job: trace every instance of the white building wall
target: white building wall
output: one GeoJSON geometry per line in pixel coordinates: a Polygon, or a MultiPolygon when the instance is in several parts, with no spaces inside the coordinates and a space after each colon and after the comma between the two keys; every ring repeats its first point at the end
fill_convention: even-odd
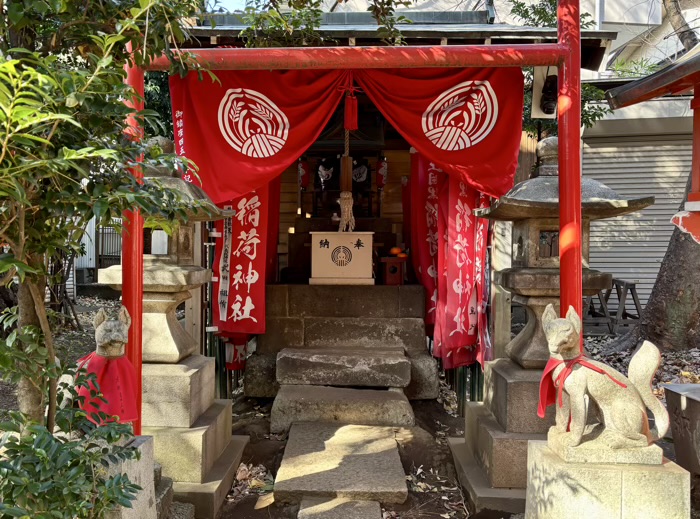
{"type": "Polygon", "coordinates": [[[88,223],[85,234],[83,236],[81,242],[85,251],[85,254],[75,258],[75,267],[78,269],[82,269],[95,268],[96,264],[95,251],[95,219],[93,218],[88,223]]]}
{"type": "Polygon", "coordinates": [[[692,152],[691,127],[687,100],[662,99],[615,112],[584,133],[583,162],[583,175],[599,180],[626,197],[638,197],[655,196],[655,204],[643,210],[618,218],[593,222],[591,227],[590,268],[612,273],[613,277],[635,282],[642,305],[647,303],[674,228],[669,219],[677,212],[682,201],[690,169],[692,152]]]}

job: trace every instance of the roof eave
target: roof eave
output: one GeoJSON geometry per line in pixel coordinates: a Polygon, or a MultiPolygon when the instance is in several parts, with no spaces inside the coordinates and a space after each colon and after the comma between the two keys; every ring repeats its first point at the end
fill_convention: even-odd
{"type": "Polygon", "coordinates": [[[606,94],[606,98],[611,108],[616,109],[622,108],[667,95],[677,94],[693,90],[694,86],[700,82],[700,55],[696,55],[688,60],[671,65],[657,72],[643,78],[610,90],[606,94]]]}

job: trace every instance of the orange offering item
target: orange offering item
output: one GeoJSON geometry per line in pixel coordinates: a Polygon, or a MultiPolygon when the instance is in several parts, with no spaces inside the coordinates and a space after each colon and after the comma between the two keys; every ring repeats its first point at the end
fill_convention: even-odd
{"type": "Polygon", "coordinates": [[[402,253],[403,252],[401,248],[399,247],[392,247],[389,252],[392,255],[396,256],[402,253]]]}
{"type": "Polygon", "coordinates": [[[406,258],[409,256],[406,253],[402,252],[401,252],[396,255],[399,258],[406,258]]]}

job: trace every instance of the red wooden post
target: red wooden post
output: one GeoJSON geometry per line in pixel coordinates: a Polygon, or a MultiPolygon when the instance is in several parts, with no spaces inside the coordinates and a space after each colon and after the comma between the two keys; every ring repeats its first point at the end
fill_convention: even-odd
{"type": "Polygon", "coordinates": [[[559,145],[560,255],[560,313],[563,317],[571,305],[582,317],[582,247],[581,234],[582,230],[581,201],[581,147],[580,143],[581,109],[580,71],[581,67],[580,28],[580,9],[579,0],[558,0],[558,25],[559,43],[567,48],[564,61],[559,66],[559,94],[558,105],[559,145]]]}
{"type": "MultiPolygon", "coordinates": [[[[141,435],[142,383],[142,319],[143,285],[143,218],[138,210],[124,212],[124,231],[122,235],[122,300],[130,315],[132,320],[126,352],[127,357],[135,368],[137,385],[135,389],[139,418],[134,424],[134,434],[141,435]]],[[[144,94],[144,70],[139,68],[126,66],[125,69],[127,74],[126,83],[133,88],[136,94],[132,99],[125,100],[125,104],[137,111],[143,110],[144,106],[143,98],[144,94]]],[[[127,120],[129,127],[128,132],[133,139],[139,140],[143,139],[143,130],[135,116],[130,116],[127,120]]],[[[143,173],[139,166],[130,171],[137,178],[143,178],[143,173]]]]}
{"type": "Polygon", "coordinates": [[[700,83],[694,87],[694,97],[690,104],[693,111],[693,146],[691,172],[691,188],[688,197],[688,202],[695,203],[694,205],[700,204],[700,83]]]}

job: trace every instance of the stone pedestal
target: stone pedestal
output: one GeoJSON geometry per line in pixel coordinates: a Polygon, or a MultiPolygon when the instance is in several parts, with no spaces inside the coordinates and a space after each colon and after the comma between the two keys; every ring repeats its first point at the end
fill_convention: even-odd
{"type": "Polygon", "coordinates": [[[541,322],[541,317],[548,304],[553,304],[557,313],[559,312],[559,297],[529,297],[515,294],[512,298],[512,302],[520,304],[525,308],[527,315],[526,325],[520,332],[506,347],[506,354],[524,368],[529,369],[543,369],[549,358],[549,353],[541,322]]]}
{"type": "Polygon", "coordinates": [[[700,384],[673,384],[664,386],[667,404],[670,417],[675,452],[678,463],[696,477],[700,474],[700,384]]]}
{"type": "Polygon", "coordinates": [[[109,469],[109,475],[126,474],[131,482],[140,486],[142,490],[138,492],[135,500],[131,502],[131,508],[122,507],[106,512],[105,519],[157,519],[156,497],[154,475],[154,439],[148,436],[136,436],[128,446],[134,447],[140,454],[138,459],[134,458],[111,465],[109,469]]]}
{"type": "Polygon", "coordinates": [[[499,359],[486,364],[485,375],[484,403],[468,402],[465,410],[465,442],[452,442],[453,452],[461,483],[469,490],[471,505],[477,512],[487,508],[509,512],[523,512],[525,507],[524,492],[527,481],[527,448],[529,440],[545,440],[547,431],[554,422],[554,409],[550,408],[545,419],[537,417],[537,409],[541,371],[523,368],[511,359],[499,359]]]}
{"type": "MultiPolygon", "coordinates": [[[[248,438],[232,436],[231,400],[215,400],[215,386],[214,359],[197,354],[198,344],[178,322],[175,313],[177,306],[191,296],[189,291],[209,281],[211,274],[208,270],[195,266],[166,263],[171,260],[150,258],[144,267],[143,350],[142,381],[143,385],[142,432],[153,437],[154,458],[162,467],[163,476],[173,479],[174,500],[195,505],[196,519],[213,519],[218,516],[227,493],[230,488],[248,438]]],[[[99,271],[100,281],[121,289],[121,265],[99,271]]]]}
{"type": "Polygon", "coordinates": [[[553,452],[544,441],[529,442],[528,455],[528,469],[526,519],[588,519],[592,518],[619,519],[657,518],[672,519],[688,519],[690,515],[690,476],[688,472],[665,458],[661,464],[650,465],[601,463],[574,463],[566,462],[553,452]]]}

